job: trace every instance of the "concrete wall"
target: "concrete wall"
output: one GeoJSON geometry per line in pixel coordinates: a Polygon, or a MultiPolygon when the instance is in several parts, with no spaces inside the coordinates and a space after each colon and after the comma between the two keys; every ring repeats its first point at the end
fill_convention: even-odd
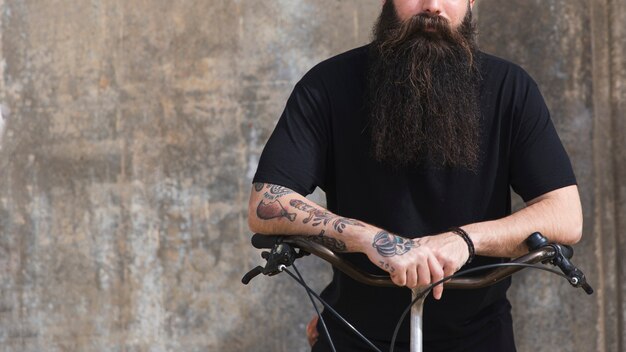
{"type": "MultiPolygon", "coordinates": [[[[379,0],[350,0],[68,1],[0,0],[0,212],[0,351],[307,351],[302,330],[313,313],[304,293],[286,277],[257,278],[246,288],[239,281],[243,273],[261,262],[258,252],[250,249],[245,212],[250,183],[259,154],[295,82],[316,62],[366,42],[379,8],[379,0]]],[[[585,237],[575,257],[598,291],[592,298],[545,274],[520,274],[510,295],[515,305],[515,324],[520,351],[624,351],[626,263],[618,254],[626,252],[626,176],[626,87],[626,59],[626,3],[606,0],[509,0],[479,0],[478,9],[482,48],[521,64],[538,80],[577,172],[585,211],[585,237]]],[[[329,278],[329,267],[312,257],[302,261],[301,269],[314,288],[321,289],[329,278]]]]}
{"type": "Polygon", "coordinates": [[[579,183],[585,216],[584,239],[577,247],[576,263],[582,267],[596,288],[596,294],[592,297],[573,291],[564,283],[547,287],[554,277],[528,272],[519,276],[510,296],[514,304],[515,324],[520,351],[542,350],[577,351],[626,351],[624,318],[626,314],[623,295],[626,290],[626,265],[619,255],[626,252],[626,234],[619,230],[626,219],[626,167],[624,109],[626,101],[626,90],[622,83],[626,78],[626,35],[623,24],[626,17],[626,5],[625,1],[583,0],[526,0],[509,2],[505,9],[498,0],[479,1],[479,12],[482,48],[519,63],[533,75],[543,92],[565,146],[571,157],[579,183]]]}

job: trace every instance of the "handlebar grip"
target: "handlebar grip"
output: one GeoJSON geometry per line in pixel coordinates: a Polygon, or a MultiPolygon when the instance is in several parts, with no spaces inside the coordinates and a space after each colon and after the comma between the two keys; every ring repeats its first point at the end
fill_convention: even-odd
{"type": "MultiPolygon", "coordinates": [[[[531,251],[536,250],[540,248],[549,244],[548,239],[538,232],[535,232],[528,237],[525,241],[526,245],[528,246],[531,251]]],[[[570,259],[573,257],[574,252],[572,247],[568,245],[556,244],[565,258],[570,259]]]]}
{"type": "Polygon", "coordinates": [[[277,242],[282,236],[274,235],[266,235],[257,233],[252,236],[251,241],[252,244],[255,248],[260,249],[270,249],[274,247],[274,246],[277,242]]]}
{"type": "Polygon", "coordinates": [[[543,236],[540,232],[533,232],[525,241],[525,242],[528,247],[531,251],[536,250],[548,244],[549,244],[547,238],[543,236]]]}

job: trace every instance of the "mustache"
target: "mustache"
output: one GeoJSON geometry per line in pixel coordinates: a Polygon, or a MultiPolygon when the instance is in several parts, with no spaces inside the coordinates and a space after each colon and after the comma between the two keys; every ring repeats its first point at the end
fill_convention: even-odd
{"type": "MultiPolygon", "coordinates": [[[[445,18],[436,14],[424,13],[420,13],[403,22],[396,17],[395,24],[383,29],[379,37],[386,39],[378,42],[378,49],[381,56],[386,59],[393,59],[392,55],[403,54],[414,50],[425,41],[431,41],[441,44],[433,47],[437,52],[425,53],[435,56],[443,55],[452,51],[460,49],[470,59],[469,66],[473,65],[473,53],[471,45],[464,39],[468,36],[464,31],[463,26],[459,29],[453,29],[449,21],[445,18]],[[398,48],[403,48],[399,51],[398,52],[398,48]]],[[[471,21],[471,17],[465,20],[471,21]]]]}
{"type": "Polygon", "coordinates": [[[396,20],[397,22],[392,25],[391,28],[386,28],[382,34],[385,38],[394,38],[388,41],[387,41],[382,49],[389,47],[394,47],[408,40],[414,39],[428,33],[434,33],[443,39],[452,37],[452,30],[448,20],[440,16],[422,13],[416,15],[405,21],[396,20]]]}

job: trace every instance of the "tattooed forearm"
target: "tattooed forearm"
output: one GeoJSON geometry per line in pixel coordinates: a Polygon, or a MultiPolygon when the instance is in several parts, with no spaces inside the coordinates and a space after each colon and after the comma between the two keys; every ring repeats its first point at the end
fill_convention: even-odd
{"type": "Polygon", "coordinates": [[[390,257],[407,253],[410,249],[419,247],[420,244],[419,240],[412,240],[408,239],[395,235],[389,233],[385,231],[380,231],[375,235],[372,245],[375,249],[376,248],[379,254],[385,257],[390,257]]]}
{"type": "MultiPolygon", "coordinates": [[[[295,207],[297,209],[305,212],[314,213],[317,209],[314,207],[307,204],[300,200],[295,199],[290,201],[290,205],[295,207]]],[[[310,221],[310,219],[306,221],[306,222],[310,221]]]]}
{"type": "Polygon", "coordinates": [[[343,231],[347,225],[351,225],[361,227],[365,227],[363,224],[355,220],[347,218],[340,217],[333,221],[333,226],[336,231],[340,233],[343,233],[343,231]]]}
{"type": "Polygon", "coordinates": [[[318,243],[326,247],[335,252],[341,253],[342,252],[346,252],[347,248],[345,242],[341,241],[341,240],[325,236],[324,235],[325,231],[322,230],[321,234],[314,236],[307,236],[307,240],[318,243]]]}
{"type": "Polygon", "coordinates": [[[276,200],[266,203],[262,200],[259,204],[256,211],[258,218],[265,220],[268,220],[276,218],[286,218],[291,222],[295,221],[296,217],[296,213],[289,213],[282,205],[278,200],[276,200]]]}
{"type": "Polygon", "coordinates": [[[359,226],[360,227],[366,227],[361,223],[352,219],[337,216],[327,211],[321,210],[302,201],[297,199],[290,200],[290,205],[299,210],[308,213],[308,217],[302,220],[304,224],[311,222],[312,226],[317,226],[321,224],[325,226],[332,221],[333,228],[339,233],[343,233],[343,232],[347,225],[359,226]]]}
{"type": "Polygon", "coordinates": [[[308,217],[303,220],[303,223],[308,223],[312,221],[312,226],[317,226],[321,224],[326,225],[332,220],[337,217],[331,213],[327,211],[323,211],[319,209],[309,205],[300,200],[297,199],[293,199],[290,201],[290,205],[301,211],[308,213],[308,217]]]}

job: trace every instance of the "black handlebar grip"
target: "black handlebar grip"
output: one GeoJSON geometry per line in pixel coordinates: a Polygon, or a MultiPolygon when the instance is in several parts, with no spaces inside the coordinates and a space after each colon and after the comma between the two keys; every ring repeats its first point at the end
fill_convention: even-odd
{"type": "Polygon", "coordinates": [[[259,233],[252,235],[251,242],[252,244],[255,248],[260,249],[270,249],[274,247],[274,246],[281,237],[282,236],[270,235],[257,234],[259,233]]]}
{"type": "MultiPolygon", "coordinates": [[[[549,244],[549,242],[546,237],[544,237],[540,232],[535,232],[528,237],[525,242],[528,247],[531,251],[536,250],[540,248],[549,244]]],[[[568,245],[563,245],[557,244],[560,248],[561,252],[565,258],[570,259],[573,257],[573,248],[568,245]]]]}
{"type": "Polygon", "coordinates": [[[542,234],[538,232],[535,232],[529,236],[525,241],[526,244],[531,251],[536,250],[548,244],[549,243],[547,239],[542,234]]]}

